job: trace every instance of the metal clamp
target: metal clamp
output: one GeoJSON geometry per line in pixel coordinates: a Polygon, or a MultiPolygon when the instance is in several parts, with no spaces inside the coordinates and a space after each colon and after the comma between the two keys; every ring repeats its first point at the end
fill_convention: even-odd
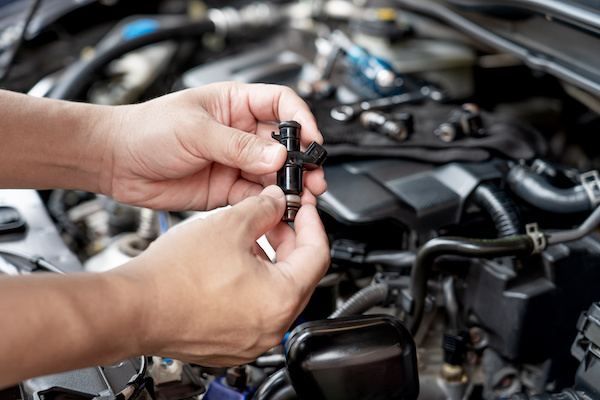
{"type": "Polygon", "coordinates": [[[589,198],[592,208],[596,208],[596,207],[600,202],[600,178],[599,174],[597,170],[592,170],[584,173],[580,175],[581,183],[587,194],[589,198]]]}
{"type": "Polygon", "coordinates": [[[536,223],[530,223],[525,226],[526,234],[532,239],[534,246],[533,251],[532,249],[532,254],[538,254],[542,252],[547,246],[546,237],[544,233],[539,231],[538,224],[536,223]]]}

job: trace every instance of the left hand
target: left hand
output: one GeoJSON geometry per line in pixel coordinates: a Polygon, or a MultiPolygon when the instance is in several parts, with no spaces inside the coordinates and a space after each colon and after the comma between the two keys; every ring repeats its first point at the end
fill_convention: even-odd
{"type": "MultiPolygon", "coordinates": [[[[294,120],[301,124],[301,139],[303,149],[314,140],[321,144],[323,140],[309,107],[293,90],[284,86],[259,84],[242,84],[230,82],[209,85],[166,95],[141,104],[114,107],[108,129],[104,126],[99,128],[109,131],[109,144],[103,160],[100,179],[100,190],[120,202],[156,209],[171,210],[206,210],[229,204],[235,204],[248,197],[259,194],[263,188],[275,182],[275,172],[283,166],[286,158],[286,148],[271,138],[271,133],[279,128],[272,121],[294,120]]],[[[304,186],[314,195],[322,194],[326,188],[323,170],[319,169],[304,173],[304,186]]]]}

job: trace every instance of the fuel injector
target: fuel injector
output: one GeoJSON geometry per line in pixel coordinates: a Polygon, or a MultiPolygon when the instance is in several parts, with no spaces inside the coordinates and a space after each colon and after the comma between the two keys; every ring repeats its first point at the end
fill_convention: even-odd
{"type": "Polygon", "coordinates": [[[479,106],[472,103],[466,103],[461,106],[461,108],[453,110],[450,114],[446,122],[442,123],[433,133],[445,142],[451,142],[464,137],[481,137],[485,135],[485,131],[481,117],[479,106]]]}
{"type": "Polygon", "coordinates": [[[272,137],[277,140],[287,148],[287,158],[285,164],[277,173],[277,184],[281,187],[285,194],[286,200],[286,210],[282,220],[290,222],[294,221],[297,212],[300,207],[300,196],[303,190],[303,171],[306,169],[315,169],[322,166],[327,156],[326,150],[317,143],[313,141],[304,153],[300,151],[300,139],[299,132],[301,128],[300,124],[294,121],[284,121],[279,124],[279,134],[272,133],[272,137]]]}
{"type": "Polygon", "coordinates": [[[406,140],[413,130],[413,119],[411,114],[407,113],[397,113],[393,115],[387,114],[377,110],[368,110],[361,113],[360,120],[362,126],[370,131],[383,134],[399,142],[406,140]]]}

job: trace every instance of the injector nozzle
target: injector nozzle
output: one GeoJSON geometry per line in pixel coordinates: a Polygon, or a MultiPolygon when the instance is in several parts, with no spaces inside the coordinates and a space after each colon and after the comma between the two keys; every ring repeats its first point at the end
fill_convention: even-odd
{"type": "Polygon", "coordinates": [[[300,196],[303,190],[303,173],[305,169],[315,169],[322,166],[327,156],[326,150],[317,143],[313,141],[304,153],[300,151],[300,124],[294,121],[284,121],[279,124],[279,134],[272,133],[272,137],[277,140],[287,148],[287,158],[285,164],[277,173],[277,184],[281,187],[285,194],[287,204],[285,213],[282,219],[289,222],[294,221],[297,212],[300,207],[300,196]]]}

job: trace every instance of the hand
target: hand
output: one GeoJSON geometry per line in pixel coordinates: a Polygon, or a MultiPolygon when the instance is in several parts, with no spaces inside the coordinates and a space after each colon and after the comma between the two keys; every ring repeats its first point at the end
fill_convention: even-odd
{"type": "Polygon", "coordinates": [[[329,264],[329,248],[326,234],[315,207],[315,198],[308,192],[303,195],[303,204],[296,217],[294,230],[281,220],[285,207],[283,192],[276,186],[269,186],[260,195],[249,198],[230,208],[211,215],[205,219],[192,221],[172,229],[158,239],[141,255],[111,272],[131,277],[132,281],[142,285],[143,290],[135,291],[150,297],[144,303],[148,307],[141,317],[141,330],[143,337],[138,348],[145,354],[172,358],[207,366],[228,366],[246,363],[278,344],[308,301],[314,289],[325,273],[329,264]],[[265,233],[276,252],[277,262],[273,264],[255,241],[265,233]]]}
{"type": "MultiPolygon", "coordinates": [[[[313,141],[323,143],[314,118],[306,103],[289,88],[277,85],[221,83],[171,94],[140,104],[115,107],[109,122],[110,143],[101,170],[101,191],[121,202],[157,209],[171,210],[204,210],[235,203],[258,193],[266,186],[275,183],[275,172],[283,166],[286,158],[286,148],[271,138],[271,132],[277,131],[277,125],[271,121],[295,120],[301,124],[301,140],[304,148],[313,141]]],[[[322,169],[305,172],[304,184],[314,195],[325,192],[326,186],[322,169]]]]}

